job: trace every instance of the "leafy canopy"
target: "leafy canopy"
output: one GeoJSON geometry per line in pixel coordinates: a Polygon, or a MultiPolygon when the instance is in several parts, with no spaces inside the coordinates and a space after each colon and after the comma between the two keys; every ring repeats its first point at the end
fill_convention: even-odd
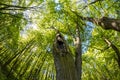
{"type": "Polygon", "coordinates": [[[119,49],[120,33],[113,30],[108,30],[108,31],[103,29],[99,26],[92,23],[91,22],[82,20],[83,19],[77,16],[88,17],[97,18],[101,18],[104,16],[112,18],[119,19],[120,17],[120,13],[119,9],[120,5],[119,6],[120,2],[119,0],[80,0],[82,1],[76,0],[22,0],[2,0],[0,3],[0,65],[1,69],[0,72],[0,76],[2,76],[0,79],[3,80],[7,78],[10,80],[17,79],[21,80],[32,79],[47,80],[51,80],[55,79],[56,72],[55,71],[53,58],[52,53],[52,45],[55,37],[55,33],[56,33],[55,29],[59,30],[65,37],[66,40],[69,45],[72,52],[73,56],[75,55],[74,52],[73,38],[75,35],[76,23],[77,21],[80,26],[80,30],[82,42],[82,51],[85,53],[81,56],[83,57],[82,72],[82,79],[85,80],[94,79],[92,80],[107,79],[112,79],[116,80],[120,78],[120,71],[118,67],[117,60],[117,56],[112,48],[107,45],[103,39],[104,37],[108,39],[117,46],[118,50],[119,49]]]}

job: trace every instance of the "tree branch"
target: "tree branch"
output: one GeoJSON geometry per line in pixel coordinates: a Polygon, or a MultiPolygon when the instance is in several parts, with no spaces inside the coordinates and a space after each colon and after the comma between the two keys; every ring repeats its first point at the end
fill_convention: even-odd
{"type": "Polygon", "coordinates": [[[101,26],[103,29],[108,30],[110,29],[115,30],[120,32],[120,19],[116,19],[105,17],[99,18],[101,19],[89,17],[82,17],[83,20],[85,20],[95,23],[97,25],[101,26]]]}
{"type": "Polygon", "coordinates": [[[25,7],[17,5],[10,5],[2,3],[0,3],[0,6],[5,6],[1,8],[0,9],[1,10],[22,10],[31,9],[40,8],[42,7],[35,6],[29,7],[25,7]]]}
{"type": "Polygon", "coordinates": [[[108,45],[108,46],[112,47],[112,48],[115,52],[117,56],[117,62],[119,66],[120,69],[120,52],[118,48],[111,42],[107,39],[106,38],[104,39],[105,41],[108,45]]]}
{"type": "Polygon", "coordinates": [[[85,6],[84,6],[82,10],[89,6],[98,2],[102,1],[104,0],[96,0],[92,2],[85,6]]]}
{"type": "Polygon", "coordinates": [[[83,20],[86,20],[91,22],[102,27],[103,29],[108,30],[112,29],[113,30],[120,32],[120,19],[116,19],[107,17],[103,17],[99,19],[99,18],[85,17],[81,16],[76,12],[71,10],[76,16],[83,20]]]}

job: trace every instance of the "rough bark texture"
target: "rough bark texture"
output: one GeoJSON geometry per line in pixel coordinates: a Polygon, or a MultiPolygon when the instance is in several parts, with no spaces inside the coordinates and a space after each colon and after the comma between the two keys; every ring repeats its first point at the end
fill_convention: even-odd
{"type": "Polygon", "coordinates": [[[65,41],[63,37],[59,32],[56,36],[56,39],[54,41],[53,48],[53,52],[54,60],[56,71],[56,80],[78,80],[78,77],[75,65],[75,62],[71,54],[71,52],[65,41]]]}

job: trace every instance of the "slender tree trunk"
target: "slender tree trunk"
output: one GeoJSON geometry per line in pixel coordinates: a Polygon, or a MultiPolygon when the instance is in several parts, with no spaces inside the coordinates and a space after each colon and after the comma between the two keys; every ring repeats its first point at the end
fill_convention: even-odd
{"type": "Polygon", "coordinates": [[[79,25],[77,23],[76,30],[76,37],[74,41],[75,47],[75,64],[77,71],[78,79],[81,80],[82,72],[82,56],[81,43],[80,34],[79,25]]]}
{"type": "Polygon", "coordinates": [[[65,41],[63,37],[59,32],[56,36],[56,38],[53,45],[53,52],[54,60],[56,71],[56,80],[78,80],[79,77],[78,77],[76,68],[75,63],[75,62],[72,55],[71,56],[71,52],[65,41]]]}

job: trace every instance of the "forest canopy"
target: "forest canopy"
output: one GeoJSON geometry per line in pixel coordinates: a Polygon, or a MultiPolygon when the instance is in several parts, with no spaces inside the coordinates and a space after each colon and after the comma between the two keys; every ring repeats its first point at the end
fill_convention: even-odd
{"type": "Polygon", "coordinates": [[[120,80],[120,0],[6,0],[2,0],[0,3],[0,80],[60,80],[58,74],[60,73],[58,68],[62,66],[64,72],[61,71],[62,75],[64,79],[62,80],[74,80],[71,78],[75,78],[75,80],[120,80]],[[57,60],[59,57],[62,63],[58,66],[57,60]],[[69,79],[67,74],[74,76],[69,79]],[[59,52],[66,52],[67,54],[64,55],[59,52]],[[61,44],[59,41],[59,47],[57,41],[61,39],[61,44]],[[57,54],[53,53],[59,53],[60,55],[56,58],[57,54]],[[71,75],[76,73],[78,77],[71,75]],[[64,51],[62,50],[64,46],[64,51]],[[72,56],[66,55],[68,54],[72,56]],[[56,34],[59,33],[59,37],[58,34],[56,34]]]}

